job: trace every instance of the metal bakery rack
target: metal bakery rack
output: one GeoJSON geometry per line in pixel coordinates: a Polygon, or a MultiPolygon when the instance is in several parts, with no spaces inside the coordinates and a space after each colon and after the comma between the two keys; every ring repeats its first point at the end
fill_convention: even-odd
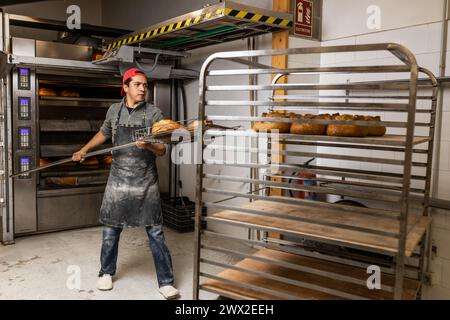
{"type": "Polygon", "coordinates": [[[418,66],[415,57],[407,48],[395,43],[214,53],[204,62],[200,76],[199,119],[227,125],[234,123],[246,124],[247,130],[223,131],[212,129],[199,131],[204,155],[197,166],[196,219],[193,298],[198,300],[202,291],[233,299],[418,299],[425,281],[428,264],[430,223],[429,200],[437,87],[436,79],[431,72],[418,66]],[[222,69],[237,59],[254,60],[279,55],[304,56],[309,54],[347,54],[353,56],[364,54],[387,58],[389,63],[385,65],[358,65],[278,69],[258,63],[256,68],[222,69]],[[387,134],[377,137],[340,137],[324,135],[300,135],[287,133],[271,136],[265,133],[252,131],[249,126],[256,121],[289,122],[370,126],[386,126],[387,134]],[[286,111],[360,113],[381,115],[381,121],[356,121],[261,117],[261,112],[269,109],[286,111]],[[319,200],[309,200],[288,196],[288,190],[314,192],[319,200]],[[293,172],[314,174],[315,185],[299,184],[293,172]],[[366,206],[355,206],[330,202],[332,195],[363,202],[366,206]],[[226,155],[244,153],[251,155],[237,161],[218,158],[212,151],[222,152],[226,155]],[[251,137],[250,147],[221,141],[230,137],[251,137]],[[315,157],[319,163],[306,165],[299,159],[315,157]],[[258,84],[248,84],[251,76],[258,76],[258,84]],[[381,282],[371,282],[375,274],[378,269],[381,282]],[[208,221],[208,229],[200,228],[202,221],[208,221]],[[288,83],[276,83],[286,75],[288,83]],[[207,208],[207,216],[201,216],[203,206],[207,208]],[[222,70],[213,66],[219,59],[222,70]],[[229,100],[243,95],[245,100],[229,100]],[[322,81],[304,80],[311,76],[322,81]],[[342,80],[347,76],[352,77],[353,82],[342,80]]]}

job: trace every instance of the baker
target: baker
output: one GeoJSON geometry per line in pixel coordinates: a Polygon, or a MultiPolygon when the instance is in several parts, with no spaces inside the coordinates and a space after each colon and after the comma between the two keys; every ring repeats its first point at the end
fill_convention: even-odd
{"type": "MultiPolygon", "coordinates": [[[[174,280],[171,255],[166,243],[162,227],[162,218],[157,171],[155,157],[164,155],[166,151],[165,145],[156,143],[145,143],[141,141],[136,141],[136,147],[116,150],[112,153],[113,160],[100,211],[100,221],[103,225],[103,235],[100,262],[101,266],[96,287],[100,290],[111,290],[113,286],[112,277],[115,275],[120,235],[124,227],[145,227],[149,240],[154,261],[159,288],[159,292],[167,299],[179,297],[179,291],[173,286],[174,280]]],[[[112,104],[108,110],[105,121],[97,134],[84,146],[72,156],[73,161],[83,162],[87,152],[111,138],[114,146],[122,145],[132,142],[135,130],[146,128],[163,119],[161,110],[145,101],[148,85],[146,74],[135,67],[125,72],[123,78],[122,93],[124,97],[120,103],[112,104]]]]}

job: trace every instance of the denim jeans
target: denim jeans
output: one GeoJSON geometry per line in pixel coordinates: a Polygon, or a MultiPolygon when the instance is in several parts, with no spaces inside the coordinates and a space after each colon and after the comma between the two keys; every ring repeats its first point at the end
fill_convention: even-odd
{"type": "MultiPolygon", "coordinates": [[[[158,281],[159,286],[169,285],[173,284],[174,279],[173,274],[172,262],[170,252],[167,246],[163,232],[162,225],[154,225],[145,227],[148,236],[153,257],[158,281]]],[[[103,226],[103,238],[101,252],[101,269],[98,276],[105,274],[115,275],[116,267],[117,262],[119,241],[122,228],[103,226]]]]}

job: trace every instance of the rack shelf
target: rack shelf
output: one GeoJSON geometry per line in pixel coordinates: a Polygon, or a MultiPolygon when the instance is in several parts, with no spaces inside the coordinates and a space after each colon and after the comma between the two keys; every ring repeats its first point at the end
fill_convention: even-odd
{"type": "Polygon", "coordinates": [[[120,102],[120,99],[108,99],[86,98],[64,97],[41,96],[39,100],[39,106],[44,107],[75,107],[80,108],[78,107],[97,108],[109,108],[113,102],[114,103],[120,102]]]}
{"type": "MultiPolygon", "coordinates": [[[[245,226],[251,226],[265,230],[295,236],[312,238],[317,240],[377,251],[386,254],[398,254],[398,234],[399,226],[398,215],[391,218],[374,217],[369,215],[364,211],[354,208],[353,212],[337,209],[312,207],[305,205],[281,204],[270,201],[258,200],[241,206],[242,210],[251,210],[252,213],[229,210],[225,210],[211,215],[210,220],[219,221],[245,226]],[[279,218],[275,216],[283,214],[288,218],[279,218]],[[303,221],[293,219],[303,219],[303,221]]],[[[408,231],[406,243],[405,256],[410,256],[423,236],[431,220],[427,217],[411,214],[408,218],[408,231]]]]}
{"type": "MultiPolygon", "coordinates": [[[[213,279],[209,279],[201,285],[201,289],[234,299],[261,299],[265,300],[284,299],[331,300],[340,299],[390,299],[395,279],[392,275],[381,273],[381,281],[387,288],[380,290],[369,290],[366,285],[367,275],[367,270],[365,269],[303,256],[263,248],[252,256],[237,263],[234,267],[241,268],[245,270],[255,270],[264,275],[255,275],[233,269],[228,269],[220,273],[213,279]],[[274,277],[278,277],[291,280],[295,285],[275,280],[274,277]],[[294,269],[275,264],[281,262],[292,265],[294,269]],[[262,257],[266,261],[254,260],[262,257]],[[295,269],[300,269],[306,271],[299,271],[295,269]],[[266,292],[261,292],[261,288],[266,292]]],[[[419,281],[411,279],[405,279],[402,299],[409,300],[414,299],[419,288],[419,281]]]]}
{"type": "Polygon", "coordinates": [[[92,120],[40,120],[40,131],[45,132],[55,132],[59,131],[63,132],[65,131],[76,132],[97,132],[100,128],[103,122],[104,121],[92,120]]]}
{"type": "Polygon", "coordinates": [[[199,119],[248,127],[259,121],[324,125],[385,126],[387,134],[375,137],[344,137],[321,135],[275,134],[250,130],[223,130],[208,129],[201,133],[203,156],[201,164],[197,167],[195,255],[194,260],[194,299],[199,299],[201,290],[236,299],[419,299],[430,252],[430,232],[429,197],[435,120],[438,89],[436,78],[431,72],[418,66],[414,56],[407,48],[394,43],[214,53],[204,62],[200,76],[199,119]],[[245,69],[211,70],[214,60],[251,59],[266,56],[362,52],[365,51],[388,51],[400,60],[397,66],[355,66],[275,69],[269,66],[245,69]],[[260,113],[274,111],[279,112],[299,111],[313,113],[328,112],[346,114],[361,112],[381,116],[382,120],[344,120],[279,116],[265,117],[260,113]],[[254,254],[231,250],[228,241],[221,241],[219,247],[212,248],[202,240],[210,236],[239,241],[259,250],[254,254]],[[367,289],[368,268],[375,265],[381,269],[381,288],[376,290],[367,289]],[[233,265],[222,259],[211,260],[204,252],[209,250],[230,254],[242,260],[233,265]],[[328,75],[332,71],[334,81],[309,82],[303,75],[328,75]],[[389,74],[394,72],[402,73],[406,78],[386,81],[383,73],[389,74]],[[249,79],[260,74],[274,74],[272,83],[264,83],[265,79],[249,79]],[[204,219],[214,226],[214,232],[200,229],[204,219]],[[239,75],[231,87],[224,77],[239,75]],[[418,73],[424,74],[430,81],[418,83],[418,73]],[[207,265],[221,269],[215,275],[207,269],[207,265]],[[287,84],[277,84],[278,80],[289,75],[287,84]],[[249,137],[242,145],[235,137],[249,137]],[[208,209],[206,218],[201,215],[203,206],[208,209]],[[403,99],[402,103],[392,103],[393,99],[403,99]],[[421,100],[420,109],[416,108],[416,100],[421,100]],[[332,203],[336,198],[347,202],[332,203]],[[215,139],[229,136],[234,139],[215,139]],[[353,82],[349,78],[358,73],[353,82]],[[266,91],[273,93],[267,98],[266,91]]]}
{"type": "MultiPolygon", "coordinates": [[[[342,137],[322,135],[309,135],[287,134],[278,134],[281,143],[283,140],[290,141],[313,141],[336,142],[353,144],[368,145],[398,146],[406,146],[406,135],[401,135],[387,134],[383,136],[375,137],[342,137]]],[[[206,136],[233,136],[256,137],[270,137],[270,133],[266,133],[250,131],[231,131],[207,130],[205,133],[206,136]]],[[[430,141],[430,136],[413,136],[413,145],[419,145],[430,141]]]]}

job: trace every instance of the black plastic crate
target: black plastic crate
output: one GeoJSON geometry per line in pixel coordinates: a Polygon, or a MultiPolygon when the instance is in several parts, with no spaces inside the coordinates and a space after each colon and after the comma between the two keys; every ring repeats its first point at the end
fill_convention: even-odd
{"type": "MultiPolygon", "coordinates": [[[[168,227],[173,229],[179,232],[189,232],[194,230],[195,226],[195,202],[190,201],[188,197],[174,197],[170,198],[163,198],[161,202],[163,218],[163,224],[168,227]]],[[[202,216],[206,216],[206,207],[202,207],[202,216]]],[[[206,221],[202,221],[202,228],[206,228],[206,221]]]]}

